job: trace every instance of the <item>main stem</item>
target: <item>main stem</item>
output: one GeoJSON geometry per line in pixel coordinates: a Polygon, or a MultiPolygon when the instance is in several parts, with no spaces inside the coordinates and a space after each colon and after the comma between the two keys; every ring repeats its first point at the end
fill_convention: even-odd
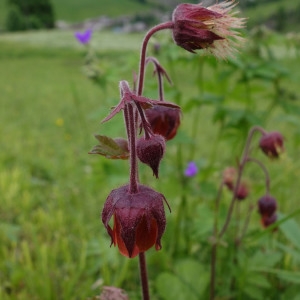
{"type": "Polygon", "coordinates": [[[161,30],[168,29],[172,29],[174,25],[175,24],[171,21],[167,21],[169,22],[162,23],[150,29],[146,34],[142,43],[139,66],[139,71],[138,86],[137,95],[142,95],[144,80],[145,67],[146,53],[147,47],[149,40],[154,33],[161,30]]]}
{"type": "Polygon", "coordinates": [[[149,288],[148,283],[148,278],[146,260],[145,254],[146,253],[142,252],[140,253],[139,254],[139,262],[140,272],[140,276],[142,287],[142,294],[143,300],[150,300],[149,288]]]}
{"type": "Polygon", "coordinates": [[[212,247],[211,256],[211,262],[210,283],[210,300],[214,300],[215,298],[215,288],[216,268],[217,253],[218,241],[218,222],[219,206],[221,198],[222,192],[224,185],[224,184],[223,180],[218,190],[218,192],[215,204],[215,211],[214,222],[212,247]]]}
{"type": "Polygon", "coordinates": [[[130,103],[129,103],[125,105],[124,112],[126,126],[128,138],[130,154],[130,175],[129,192],[133,194],[138,192],[138,170],[136,148],[136,134],[135,117],[132,104],[130,103]]]}

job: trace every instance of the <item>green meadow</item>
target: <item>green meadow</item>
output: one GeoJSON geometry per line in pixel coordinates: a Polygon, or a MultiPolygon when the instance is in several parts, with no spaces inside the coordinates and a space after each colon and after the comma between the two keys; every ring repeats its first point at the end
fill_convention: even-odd
{"type": "MultiPolygon", "coordinates": [[[[130,299],[140,299],[140,291],[137,260],[125,258],[113,247],[100,218],[104,202],[111,190],[128,182],[128,160],[108,160],[101,156],[87,154],[97,142],[94,133],[115,137],[126,137],[121,113],[105,124],[100,123],[119,100],[119,80],[126,80],[132,85],[133,73],[138,71],[139,50],[144,33],[124,34],[107,31],[94,32],[90,46],[97,57],[100,81],[92,81],[83,70],[87,48],[76,41],[72,32],[54,30],[20,33],[1,33],[0,38],[0,146],[0,299],[7,300],[97,299],[104,285],[124,288],[130,299]]],[[[256,33],[245,32],[246,45],[234,59],[220,61],[210,56],[187,53],[173,44],[168,33],[158,33],[154,40],[162,46],[156,55],[151,40],[148,55],[155,54],[174,82],[172,86],[165,82],[165,98],[182,106],[183,113],[181,127],[175,139],[167,143],[166,153],[160,168],[160,179],[155,179],[147,166],[140,165],[141,181],[164,194],[172,209],[170,214],[166,208],[167,228],[162,240],[163,249],[157,252],[153,249],[147,252],[152,299],[209,299],[211,241],[214,220],[224,224],[231,198],[231,191],[224,189],[218,213],[215,210],[215,201],[223,170],[229,166],[236,166],[241,155],[248,132],[255,125],[261,126],[268,131],[279,131],[284,135],[285,151],[278,159],[270,159],[261,152],[258,146],[259,135],[254,135],[252,155],[264,164],[269,173],[271,193],[278,201],[278,218],[273,227],[263,228],[256,206],[257,201],[265,192],[265,173],[254,164],[248,164],[243,177],[247,182],[250,194],[245,200],[238,202],[227,232],[219,246],[216,276],[216,293],[219,299],[250,299],[299,300],[300,267],[299,186],[300,167],[299,154],[300,140],[299,71],[300,55],[296,40],[262,29],[256,33]],[[188,161],[195,161],[200,171],[194,178],[188,178],[183,175],[188,161]],[[243,239],[240,244],[236,243],[240,231],[243,239]]],[[[84,17],[86,8],[101,11],[101,6],[82,4],[64,1],[65,8],[60,10],[58,17],[64,19],[65,11],[72,9],[74,13],[68,20],[77,21],[84,17]]],[[[146,73],[145,96],[157,98],[157,83],[150,66],[146,73]]],[[[111,4],[110,16],[116,15],[111,4]]]]}

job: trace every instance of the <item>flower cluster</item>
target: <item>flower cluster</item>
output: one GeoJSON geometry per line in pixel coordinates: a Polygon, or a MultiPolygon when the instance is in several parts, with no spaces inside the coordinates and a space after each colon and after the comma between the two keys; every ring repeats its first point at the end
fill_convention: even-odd
{"type": "MultiPolygon", "coordinates": [[[[146,251],[154,245],[157,251],[161,248],[161,239],[166,226],[164,207],[165,197],[147,186],[140,184],[138,173],[138,161],[147,165],[152,169],[154,177],[158,178],[161,160],[165,154],[166,142],[176,137],[181,121],[181,110],[178,105],[165,101],[163,93],[163,76],[171,83],[170,79],[165,71],[156,58],[146,56],[148,42],[152,35],[159,30],[170,29],[176,44],[188,51],[193,53],[197,50],[204,49],[221,58],[225,58],[234,52],[242,40],[237,30],[244,26],[244,19],[236,17],[232,10],[237,4],[233,1],[226,1],[206,8],[201,4],[181,4],[174,10],[172,20],[153,27],[146,35],[142,44],[141,51],[138,76],[134,81],[134,89],[130,89],[126,81],[120,81],[120,93],[121,99],[119,103],[103,121],[108,121],[123,110],[127,140],[120,143],[120,139],[97,135],[96,137],[100,144],[94,147],[90,153],[99,154],[112,159],[130,159],[129,183],[112,191],[107,198],[102,213],[102,221],[111,238],[112,244],[118,247],[121,254],[131,258],[146,251]],[[157,100],[149,99],[143,95],[145,68],[149,62],[154,64],[155,69],[154,73],[157,75],[159,96],[157,100]],[[113,218],[113,225],[108,224],[113,218]]],[[[75,33],[75,37],[80,43],[85,45],[89,44],[92,34],[91,30],[75,33]]],[[[198,169],[194,162],[190,162],[185,172],[185,176],[190,177],[197,175],[198,169]]],[[[241,191],[241,195],[246,193],[241,191]]]]}
{"type": "MultiPolygon", "coordinates": [[[[246,164],[250,162],[256,163],[262,170],[265,174],[266,195],[262,197],[258,200],[258,210],[261,216],[261,221],[264,227],[267,227],[276,222],[277,218],[276,209],[277,211],[277,201],[269,195],[270,189],[270,180],[268,172],[266,168],[262,162],[250,156],[250,147],[253,136],[255,132],[259,132],[261,135],[259,142],[259,146],[263,153],[272,158],[278,158],[280,154],[284,151],[284,138],[278,131],[266,132],[262,127],[255,126],[250,130],[242,158],[239,164],[238,168],[232,167],[226,168],[223,172],[222,184],[226,186],[233,194],[232,203],[234,204],[235,200],[243,200],[248,196],[249,192],[248,185],[245,180],[242,179],[243,171],[246,164]]],[[[233,205],[231,205],[229,216],[232,213],[233,205]]],[[[226,231],[223,229],[222,234],[226,231]]],[[[225,227],[226,230],[227,225],[225,227]]]]}

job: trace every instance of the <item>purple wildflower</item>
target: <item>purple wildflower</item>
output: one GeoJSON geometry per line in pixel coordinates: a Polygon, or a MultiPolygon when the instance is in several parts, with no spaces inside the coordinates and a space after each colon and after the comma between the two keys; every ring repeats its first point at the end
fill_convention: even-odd
{"type": "Polygon", "coordinates": [[[81,32],[77,32],[74,34],[76,39],[82,44],[88,44],[92,36],[92,30],[90,29],[85,30],[87,31],[81,32]]]}
{"type": "Polygon", "coordinates": [[[192,177],[196,175],[198,171],[198,168],[195,162],[189,162],[187,168],[186,168],[184,173],[186,177],[192,177]]]}

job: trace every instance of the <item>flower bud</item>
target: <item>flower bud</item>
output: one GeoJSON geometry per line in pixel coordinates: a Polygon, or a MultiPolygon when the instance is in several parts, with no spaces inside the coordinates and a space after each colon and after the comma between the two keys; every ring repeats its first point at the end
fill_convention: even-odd
{"type": "Polygon", "coordinates": [[[165,148],[165,139],[160,135],[152,135],[151,137],[147,139],[144,137],[138,139],[136,147],[137,151],[137,155],[141,162],[142,162],[150,166],[153,171],[153,175],[155,175],[157,179],[158,177],[158,171],[160,162],[164,154],[165,148]]]}
{"type": "Polygon", "coordinates": [[[107,230],[107,231],[111,238],[111,243],[118,247],[122,255],[132,258],[154,246],[155,246],[156,250],[161,250],[161,238],[165,230],[166,225],[166,221],[164,209],[164,200],[167,204],[165,197],[161,194],[146,186],[138,184],[138,193],[129,193],[129,184],[113,190],[112,190],[106,200],[102,213],[102,221],[107,230]],[[113,216],[114,223],[113,228],[110,227],[109,222],[112,216],[113,216]]]}
{"type": "Polygon", "coordinates": [[[245,182],[241,182],[237,189],[236,194],[235,194],[237,199],[239,200],[243,200],[248,197],[249,192],[248,187],[245,182]]]}
{"type": "Polygon", "coordinates": [[[258,207],[259,213],[263,216],[269,217],[273,215],[275,212],[277,208],[277,204],[276,199],[269,195],[265,195],[258,200],[258,207]]]}
{"type": "Polygon", "coordinates": [[[283,143],[284,139],[280,132],[274,131],[272,131],[274,132],[267,133],[262,136],[259,142],[259,145],[263,152],[271,158],[278,158],[279,154],[283,152],[284,151],[284,147],[283,143]]]}

